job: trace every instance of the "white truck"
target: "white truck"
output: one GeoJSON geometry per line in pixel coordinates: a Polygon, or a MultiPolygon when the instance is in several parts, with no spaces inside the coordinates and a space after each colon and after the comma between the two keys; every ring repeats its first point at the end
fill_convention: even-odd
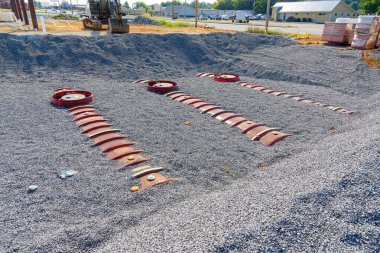
{"type": "Polygon", "coordinates": [[[248,23],[249,21],[249,19],[247,19],[247,13],[243,11],[238,11],[237,10],[235,19],[234,21],[238,23],[248,23]]]}

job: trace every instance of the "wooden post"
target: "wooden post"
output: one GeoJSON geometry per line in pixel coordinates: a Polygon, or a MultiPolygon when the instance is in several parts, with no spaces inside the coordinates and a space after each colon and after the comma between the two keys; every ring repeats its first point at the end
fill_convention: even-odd
{"type": "Polygon", "coordinates": [[[29,7],[30,13],[32,20],[33,28],[38,29],[38,25],[35,9],[34,5],[33,0],[28,0],[29,7]]]}
{"type": "Polygon", "coordinates": [[[195,26],[197,29],[198,25],[198,0],[195,0],[195,5],[196,9],[195,16],[195,26]]]}
{"type": "Polygon", "coordinates": [[[17,12],[18,12],[19,18],[22,22],[23,21],[23,17],[22,14],[19,0],[15,0],[17,12]]]}
{"type": "Polygon", "coordinates": [[[267,4],[266,15],[265,30],[267,34],[268,33],[268,29],[270,16],[269,17],[270,13],[270,0],[267,0],[267,4]]]}
{"type": "Polygon", "coordinates": [[[19,0],[21,1],[21,5],[22,11],[24,17],[24,21],[25,25],[29,25],[29,22],[26,8],[24,0],[19,0]]]}
{"type": "Polygon", "coordinates": [[[18,14],[16,5],[15,0],[11,0],[11,3],[12,11],[15,15],[17,19],[19,19],[19,15],[18,14]]]}

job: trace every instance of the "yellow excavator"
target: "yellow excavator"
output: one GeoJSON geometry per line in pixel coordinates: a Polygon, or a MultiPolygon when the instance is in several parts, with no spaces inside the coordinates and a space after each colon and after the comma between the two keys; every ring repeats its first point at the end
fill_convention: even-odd
{"type": "Polygon", "coordinates": [[[96,31],[100,31],[103,24],[108,24],[108,33],[129,33],[129,26],[126,19],[122,19],[122,10],[121,5],[119,0],[88,0],[88,8],[86,17],[82,18],[84,28],[89,29],[96,31]]]}

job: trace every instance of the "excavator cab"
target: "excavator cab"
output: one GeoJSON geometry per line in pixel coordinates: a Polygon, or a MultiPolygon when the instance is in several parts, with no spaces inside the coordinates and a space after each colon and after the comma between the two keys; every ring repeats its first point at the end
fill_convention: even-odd
{"type": "Polygon", "coordinates": [[[108,24],[108,33],[129,33],[129,26],[126,19],[122,19],[122,15],[121,6],[119,0],[88,0],[88,6],[89,12],[88,17],[82,20],[85,28],[95,30],[101,30],[103,24],[108,24]]]}

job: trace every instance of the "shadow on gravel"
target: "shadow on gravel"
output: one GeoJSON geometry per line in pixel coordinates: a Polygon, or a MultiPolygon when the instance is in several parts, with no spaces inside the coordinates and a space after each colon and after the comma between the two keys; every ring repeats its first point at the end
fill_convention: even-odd
{"type": "Polygon", "coordinates": [[[365,252],[380,252],[380,159],[374,164],[368,164],[365,171],[359,172],[355,175],[346,175],[336,186],[334,190],[323,190],[298,198],[288,213],[289,218],[283,219],[262,231],[252,231],[229,240],[224,244],[215,248],[214,252],[222,253],[227,252],[336,252],[360,251],[365,252]]]}

